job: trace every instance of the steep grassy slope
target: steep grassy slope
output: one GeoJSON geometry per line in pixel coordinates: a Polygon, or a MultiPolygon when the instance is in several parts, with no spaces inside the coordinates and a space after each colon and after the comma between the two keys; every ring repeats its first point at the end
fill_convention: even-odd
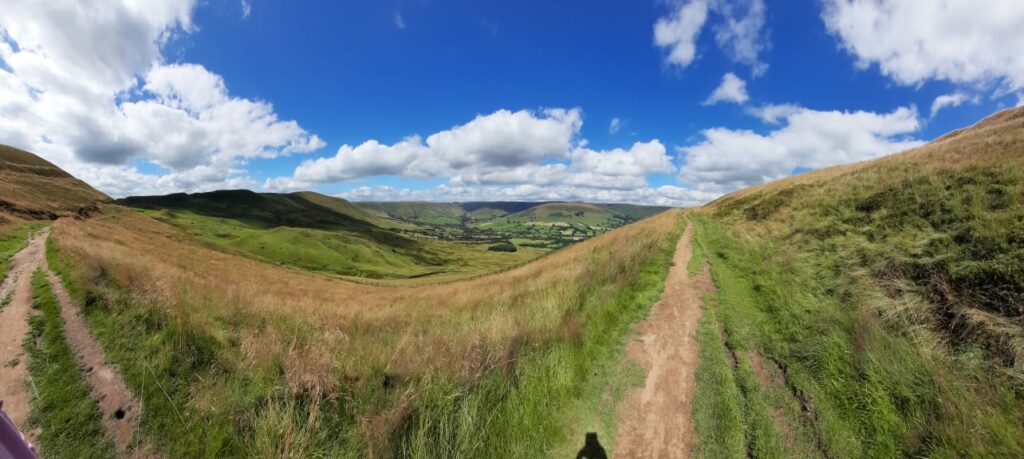
{"type": "Polygon", "coordinates": [[[30,219],[47,218],[87,211],[98,203],[110,201],[108,197],[36,155],[5,145],[0,145],[0,214],[1,218],[3,212],[30,219]]]}
{"type": "Polygon", "coordinates": [[[501,450],[514,457],[540,457],[563,445],[571,425],[566,413],[609,401],[606,393],[586,389],[601,386],[612,373],[631,321],[642,316],[657,297],[680,228],[678,213],[668,213],[609,232],[514,270],[470,281],[418,288],[378,288],[285,269],[209,249],[139,213],[110,208],[98,219],[58,221],[52,233],[49,258],[82,303],[88,324],[145,406],[141,434],[167,456],[233,456],[350,457],[410,455],[479,457],[501,450]]]}
{"type": "Polygon", "coordinates": [[[697,399],[718,401],[714,416],[695,416],[704,451],[733,451],[736,436],[753,456],[900,457],[1019,457],[1024,454],[1024,180],[1024,108],[999,113],[970,128],[949,134],[923,147],[884,159],[814,172],[732,194],[705,207],[699,220],[698,238],[709,261],[718,292],[709,299],[706,330],[721,333],[721,340],[702,340],[702,369],[722,368],[720,354],[731,358],[730,378],[699,382],[697,399]],[[732,412],[733,421],[720,418],[732,412]]]}

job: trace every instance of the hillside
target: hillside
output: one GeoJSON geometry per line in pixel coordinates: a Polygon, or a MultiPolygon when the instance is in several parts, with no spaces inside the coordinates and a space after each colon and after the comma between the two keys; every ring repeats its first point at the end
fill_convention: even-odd
{"type": "Polygon", "coordinates": [[[412,451],[425,456],[481,456],[499,448],[512,449],[511,456],[536,457],[576,441],[577,419],[570,414],[607,401],[603,387],[626,383],[614,372],[631,322],[642,316],[657,297],[680,229],[678,212],[670,212],[609,232],[510,271],[462,282],[410,288],[383,288],[287,269],[212,249],[138,212],[112,209],[107,218],[58,222],[53,231],[51,260],[88,308],[87,322],[144,404],[140,434],[166,456],[406,456],[412,451]],[[282,429],[302,433],[282,439],[282,429]],[[193,422],[179,423],[178,411],[193,422]],[[549,378],[555,371],[565,378],[549,378]]]}
{"type": "Polygon", "coordinates": [[[31,219],[48,218],[88,211],[97,205],[110,200],[107,196],[36,155],[5,145],[0,145],[0,204],[0,211],[31,219]]]}
{"type": "Polygon", "coordinates": [[[542,250],[528,249],[511,254],[495,254],[482,245],[463,245],[402,235],[378,216],[343,199],[307,192],[285,194],[257,193],[246,190],[224,190],[205,193],[134,197],[117,200],[119,204],[141,210],[154,219],[171,225],[199,240],[221,249],[261,260],[318,272],[377,279],[405,279],[429,276],[438,280],[471,276],[516,265],[542,255],[542,250]]]}
{"type": "Polygon", "coordinates": [[[892,457],[1021,457],[1024,447],[1024,291],[1024,108],[1001,112],[914,150],[877,160],[816,171],[733,193],[702,208],[698,219],[698,238],[718,289],[708,307],[713,312],[702,327],[720,330],[721,340],[702,341],[702,373],[698,373],[697,400],[714,401],[708,411],[694,410],[704,456],[739,450],[753,451],[759,456],[892,457]],[[728,368],[726,355],[739,362],[728,368]]]}

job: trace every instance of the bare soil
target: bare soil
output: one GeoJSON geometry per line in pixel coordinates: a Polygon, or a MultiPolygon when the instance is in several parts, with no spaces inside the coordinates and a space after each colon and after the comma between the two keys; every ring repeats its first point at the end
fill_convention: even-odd
{"type": "Polygon", "coordinates": [[[677,246],[662,296],[645,320],[637,325],[639,336],[627,344],[627,355],[643,367],[646,374],[645,386],[628,391],[618,413],[620,417],[615,445],[615,456],[627,458],[672,458],[689,457],[693,440],[693,430],[691,422],[692,401],[695,389],[695,375],[699,358],[696,331],[702,312],[701,297],[711,283],[707,269],[692,279],[686,269],[692,255],[691,242],[693,227],[688,225],[677,246]]]}
{"type": "MultiPolygon", "coordinates": [[[[27,358],[22,345],[29,328],[28,319],[32,313],[32,274],[45,259],[45,242],[49,229],[44,229],[31,240],[27,247],[12,257],[9,271],[7,277],[0,286],[0,300],[10,294],[10,303],[0,310],[0,397],[3,401],[3,409],[17,426],[24,426],[29,413],[29,403],[32,393],[32,385],[27,368],[27,358]]],[[[25,432],[30,442],[35,439],[34,432],[25,432]]]]}
{"type": "MultiPolygon", "coordinates": [[[[23,426],[29,414],[31,395],[31,382],[27,367],[27,358],[21,345],[28,330],[28,318],[32,311],[32,273],[39,268],[45,271],[52,291],[58,301],[66,338],[90,386],[93,397],[97,400],[102,416],[102,422],[120,454],[135,457],[153,457],[145,448],[127,451],[133,434],[139,423],[140,406],[127,387],[119,371],[106,363],[102,347],[89,333],[77,307],[60,280],[47,266],[45,255],[45,244],[50,229],[43,229],[26,248],[13,257],[9,276],[0,287],[0,295],[14,289],[9,305],[0,310],[0,349],[3,353],[0,364],[0,396],[4,400],[3,409],[17,426],[23,426]]],[[[26,433],[31,442],[34,431],[26,433]]]]}

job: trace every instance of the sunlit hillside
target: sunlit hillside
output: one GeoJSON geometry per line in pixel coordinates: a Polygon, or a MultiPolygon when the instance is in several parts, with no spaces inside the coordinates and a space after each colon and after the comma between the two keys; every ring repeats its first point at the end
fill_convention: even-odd
{"type": "Polygon", "coordinates": [[[710,263],[718,292],[713,302],[717,315],[705,326],[722,330],[722,344],[702,342],[703,381],[696,397],[708,402],[694,413],[705,457],[748,448],[759,456],[891,457],[896,456],[964,457],[1015,457],[1024,454],[1024,402],[1020,397],[1024,375],[1024,334],[1020,324],[1024,287],[1024,108],[998,113],[969,128],[950,133],[921,148],[877,160],[803,174],[725,196],[702,209],[698,237],[710,263]],[[731,354],[739,363],[721,373],[719,353],[731,354]]]}

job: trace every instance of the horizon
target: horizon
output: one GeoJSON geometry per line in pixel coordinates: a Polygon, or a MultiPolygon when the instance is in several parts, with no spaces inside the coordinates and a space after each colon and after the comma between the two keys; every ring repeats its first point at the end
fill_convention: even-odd
{"type": "Polygon", "coordinates": [[[131,2],[114,0],[87,5],[11,1],[0,23],[0,142],[38,154],[112,197],[239,189],[261,192],[313,191],[354,201],[625,203],[677,207],[701,205],[734,190],[812,170],[876,158],[909,149],[1003,109],[1024,105],[1024,59],[1014,53],[1024,42],[1015,25],[1024,22],[1024,3],[1001,0],[998,8],[971,8],[969,1],[935,5],[907,0],[886,4],[828,0],[791,3],[756,0],[697,0],[509,5],[498,2],[361,2],[305,8],[252,0],[131,2]]]}

